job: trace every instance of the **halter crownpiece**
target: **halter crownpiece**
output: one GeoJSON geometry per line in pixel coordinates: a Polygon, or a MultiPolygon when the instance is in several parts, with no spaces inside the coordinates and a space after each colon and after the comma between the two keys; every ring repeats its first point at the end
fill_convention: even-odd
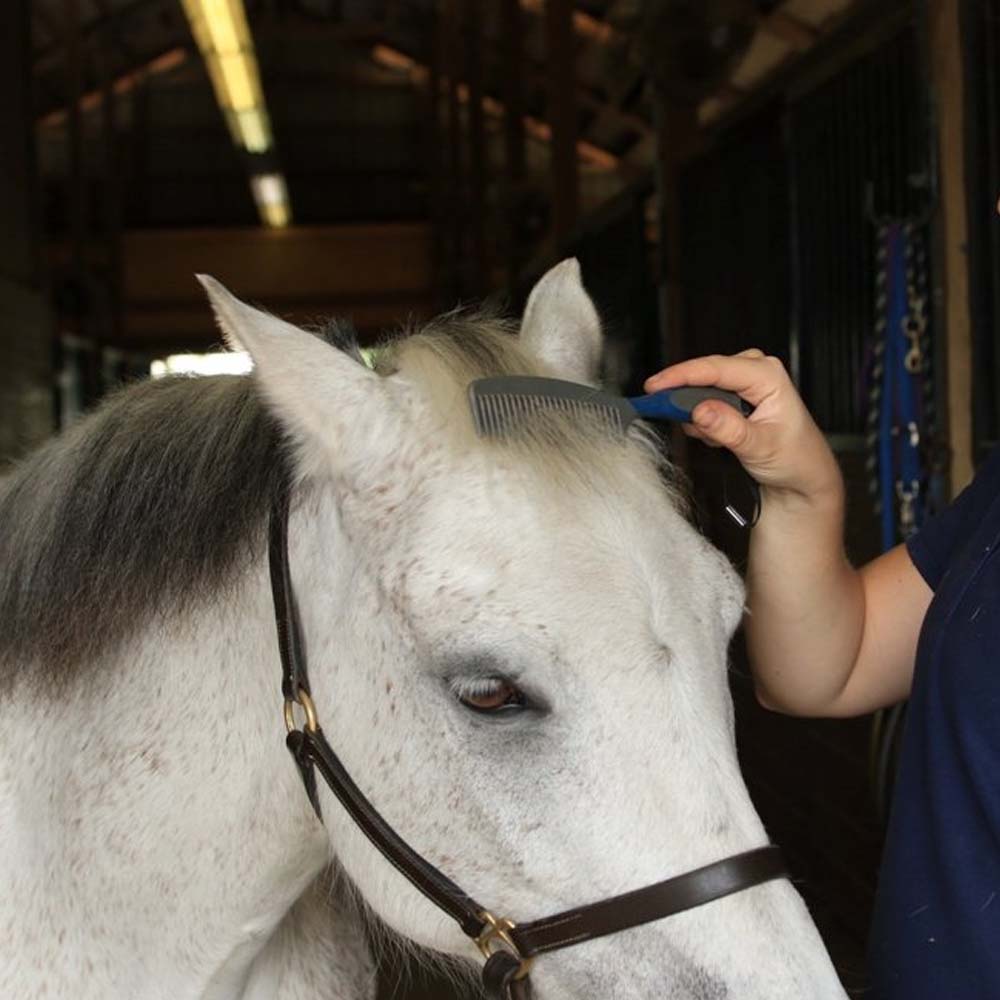
{"type": "Polygon", "coordinates": [[[489,995],[497,1000],[528,1000],[531,994],[530,971],[537,956],[667,917],[771,880],[788,877],[779,849],[771,845],[745,852],[649,886],[523,924],[491,913],[407,844],[385,820],[351,778],[324,735],[309,690],[304,644],[291,580],[287,546],[289,491],[285,488],[273,504],[269,524],[269,567],[281,662],[286,743],[296,763],[312,806],[322,820],[315,776],[317,770],[345,810],[383,856],[427,898],[454,919],[465,934],[474,941],[486,959],[481,978],[489,995]],[[296,705],[306,714],[303,728],[296,726],[296,705]]]}

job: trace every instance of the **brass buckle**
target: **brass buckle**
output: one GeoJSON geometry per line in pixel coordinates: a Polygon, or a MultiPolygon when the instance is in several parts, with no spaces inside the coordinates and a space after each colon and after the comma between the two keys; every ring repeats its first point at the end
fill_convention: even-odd
{"type": "Polygon", "coordinates": [[[297,729],[294,707],[297,703],[302,708],[305,714],[305,729],[314,734],[319,730],[318,719],[315,706],[309,694],[301,688],[296,699],[289,698],[284,700],[284,718],[287,731],[291,733],[297,729]]]}
{"type": "Polygon", "coordinates": [[[486,926],[475,940],[480,951],[487,960],[498,950],[507,950],[520,962],[520,967],[513,977],[518,980],[526,978],[529,974],[535,957],[523,958],[510,932],[517,926],[508,918],[498,918],[488,911],[482,911],[479,916],[486,926]]]}

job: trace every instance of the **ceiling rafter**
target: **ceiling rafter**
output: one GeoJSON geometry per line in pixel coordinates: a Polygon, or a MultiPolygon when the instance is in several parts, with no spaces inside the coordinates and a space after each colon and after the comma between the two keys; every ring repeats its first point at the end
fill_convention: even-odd
{"type": "Polygon", "coordinates": [[[110,33],[119,49],[130,61],[135,62],[137,58],[137,54],[132,46],[125,38],[122,31],[117,9],[113,7],[111,0],[94,0],[100,16],[108,22],[110,33]]]}
{"type": "MultiPolygon", "coordinates": [[[[148,77],[166,73],[185,62],[191,54],[186,46],[172,46],[150,59],[145,59],[125,70],[117,72],[110,83],[110,90],[117,95],[128,93],[148,77]]],[[[70,110],[69,104],[64,101],[57,105],[42,110],[37,117],[37,124],[43,127],[53,127],[65,124],[70,110]]],[[[91,111],[101,106],[104,100],[104,89],[96,88],[82,94],[77,105],[81,113],[91,111]]]]}
{"type": "MultiPolygon", "coordinates": [[[[580,10],[574,10],[572,14],[572,23],[575,34],[581,38],[602,45],[623,44],[626,40],[614,26],[606,21],[580,10]]],[[[520,6],[527,12],[537,16],[543,16],[545,11],[545,0],[520,0],[520,6]]]]}
{"type": "MultiPolygon", "coordinates": [[[[159,9],[165,17],[173,15],[173,3],[166,0],[133,0],[133,2],[111,10],[104,8],[99,11],[99,15],[81,28],[80,45],[85,49],[100,41],[106,33],[122,38],[125,23],[135,17],[143,16],[159,9]]],[[[42,48],[35,53],[33,61],[33,68],[36,74],[52,68],[56,64],[65,56],[65,40],[60,36],[58,40],[42,48]]]]}
{"type": "Polygon", "coordinates": [[[700,117],[704,123],[713,121],[720,116],[731,111],[775,75],[816,46],[839,21],[839,17],[834,17],[820,27],[814,27],[778,7],[760,19],[757,26],[758,33],[784,43],[788,49],[786,56],[769,68],[749,85],[740,85],[728,80],[718,87],[701,105],[700,117]]]}
{"type": "MultiPolygon", "coordinates": [[[[653,134],[653,127],[645,118],[621,107],[621,102],[598,94],[584,84],[578,84],[576,97],[579,103],[596,118],[603,117],[621,128],[627,129],[641,138],[647,138],[653,134]]],[[[574,16],[574,28],[577,36],[604,46],[626,44],[626,37],[609,24],[581,11],[575,11],[574,16]]],[[[525,68],[526,83],[532,88],[540,92],[545,92],[546,84],[541,68],[536,63],[525,68]]],[[[545,9],[543,0],[518,0],[523,11],[541,17],[545,9]]],[[[491,40],[486,40],[490,56],[498,59],[497,45],[491,40]]]]}
{"type": "MultiPolygon", "coordinates": [[[[406,73],[413,84],[423,87],[429,86],[430,74],[428,67],[400,49],[380,43],[372,49],[372,58],[377,64],[406,73]]],[[[622,170],[625,166],[619,156],[582,138],[576,144],[578,158],[584,163],[608,171],[622,170]]],[[[551,143],[552,130],[549,123],[535,116],[525,114],[522,119],[525,133],[535,140],[545,143],[551,143]]],[[[482,107],[487,116],[494,119],[502,119],[506,112],[503,102],[488,94],[483,94],[482,107]]],[[[470,98],[468,85],[463,81],[458,81],[456,89],[460,102],[467,103],[470,98]]]]}
{"type": "Polygon", "coordinates": [[[762,19],[760,29],[769,35],[785,42],[798,52],[805,52],[817,42],[821,34],[819,30],[779,8],[762,19]]]}

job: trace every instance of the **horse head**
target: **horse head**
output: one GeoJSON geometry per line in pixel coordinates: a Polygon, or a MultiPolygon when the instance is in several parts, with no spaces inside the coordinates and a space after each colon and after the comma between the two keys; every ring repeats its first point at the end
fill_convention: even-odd
{"type": "MultiPolygon", "coordinates": [[[[203,279],[224,332],[254,358],[256,384],[289,444],[293,483],[289,532],[290,561],[311,670],[312,695],[324,730],[358,784],[410,846],[475,896],[525,920],[614,895],[768,843],[738,770],[726,649],[743,611],[743,586],[727,560],[691,526],[671,473],[641,426],[617,437],[582,421],[554,420],[496,441],[476,437],[465,392],[472,378],[501,374],[540,374],[593,384],[601,351],[601,323],[571,260],[547,273],[530,297],[519,332],[484,314],[454,313],[380,349],[374,367],[314,335],[241,303],[211,279],[203,279]]],[[[844,996],[801,899],[786,881],[773,881],[660,921],[540,958],[532,975],[538,995],[550,1000],[588,995],[713,1000],[831,1000],[844,996]]],[[[460,958],[476,956],[470,940],[377,852],[322,786],[319,793],[332,855],[370,909],[390,928],[419,945],[460,958]]]]}

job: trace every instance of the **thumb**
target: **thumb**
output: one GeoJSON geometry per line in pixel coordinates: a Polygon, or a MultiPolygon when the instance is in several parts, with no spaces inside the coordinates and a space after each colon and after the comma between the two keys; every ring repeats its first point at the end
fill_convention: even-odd
{"type": "Polygon", "coordinates": [[[692,413],[692,422],[704,438],[711,443],[727,448],[742,459],[751,436],[751,428],[748,420],[731,406],[721,402],[708,400],[699,404],[692,413]]]}

